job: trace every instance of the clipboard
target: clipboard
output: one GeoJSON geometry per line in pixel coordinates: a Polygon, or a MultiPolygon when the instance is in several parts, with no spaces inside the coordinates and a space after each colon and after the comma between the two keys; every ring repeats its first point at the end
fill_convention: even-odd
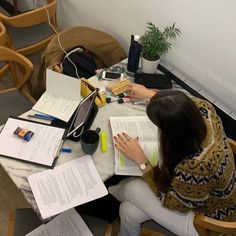
{"type": "Polygon", "coordinates": [[[7,121],[3,127],[0,132],[0,144],[1,142],[0,151],[0,156],[6,157],[21,161],[46,167],[51,168],[55,166],[59,154],[64,140],[66,136],[67,130],[64,128],[54,127],[48,124],[17,117],[10,116],[7,121]],[[27,141],[19,137],[14,132],[18,127],[32,131],[34,133],[31,139],[27,141]]]}

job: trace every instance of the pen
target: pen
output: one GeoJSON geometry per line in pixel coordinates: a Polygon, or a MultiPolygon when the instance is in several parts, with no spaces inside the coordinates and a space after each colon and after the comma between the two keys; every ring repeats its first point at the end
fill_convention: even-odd
{"type": "Polygon", "coordinates": [[[39,114],[30,115],[29,113],[28,117],[33,118],[38,118],[39,119],[52,121],[56,119],[56,118],[51,116],[39,114]]]}
{"type": "Polygon", "coordinates": [[[33,114],[36,116],[43,117],[47,117],[55,119],[56,119],[58,118],[47,114],[37,113],[33,114]]]}
{"type": "Polygon", "coordinates": [[[63,148],[62,147],[61,152],[70,153],[72,152],[72,149],[68,148],[63,148]]]}

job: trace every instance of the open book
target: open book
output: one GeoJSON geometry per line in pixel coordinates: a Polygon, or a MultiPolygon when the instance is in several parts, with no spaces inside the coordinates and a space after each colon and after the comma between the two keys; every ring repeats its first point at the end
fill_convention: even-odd
{"type": "Polygon", "coordinates": [[[97,199],[108,194],[107,190],[101,179],[95,166],[90,155],[86,155],[58,166],[53,169],[43,171],[29,176],[28,180],[38,207],[40,212],[43,219],[45,219],[60,213],[78,205],[97,199]]]}
{"type": "MultiPolygon", "coordinates": [[[[129,116],[125,117],[110,117],[110,121],[112,133],[113,137],[119,133],[126,132],[132,137],[139,137],[139,142],[143,149],[146,155],[150,162],[153,166],[157,165],[158,155],[158,133],[156,125],[151,122],[147,116],[129,116]]],[[[118,175],[126,175],[141,176],[142,172],[136,164],[136,163],[129,159],[125,157],[123,153],[119,152],[115,147],[115,173],[118,175]]]]}

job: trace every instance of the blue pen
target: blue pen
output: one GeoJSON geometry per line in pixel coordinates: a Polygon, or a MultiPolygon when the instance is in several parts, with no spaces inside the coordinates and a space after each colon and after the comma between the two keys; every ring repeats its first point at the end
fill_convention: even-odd
{"type": "Polygon", "coordinates": [[[43,115],[39,114],[35,114],[33,115],[28,115],[28,117],[41,119],[44,120],[52,121],[56,119],[53,117],[43,115]]]}
{"type": "Polygon", "coordinates": [[[33,115],[40,117],[47,117],[52,119],[56,119],[58,118],[47,114],[37,113],[36,113],[33,115]]]}
{"type": "Polygon", "coordinates": [[[70,153],[72,152],[72,149],[68,148],[63,148],[62,147],[61,152],[70,153]]]}

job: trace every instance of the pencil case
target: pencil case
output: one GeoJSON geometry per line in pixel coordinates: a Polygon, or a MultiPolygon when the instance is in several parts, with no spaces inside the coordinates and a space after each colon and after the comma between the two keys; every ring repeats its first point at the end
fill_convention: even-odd
{"type": "MultiPolygon", "coordinates": [[[[81,95],[84,97],[88,96],[91,93],[96,89],[87,79],[83,78],[81,78],[81,95]]],[[[97,107],[99,107],[99,108],[105,105],[106,103],[106,97],[104,93],[100,91],[98,91],[98,94],[95,99],[95,104],[96,102],[97,107]]]]}

